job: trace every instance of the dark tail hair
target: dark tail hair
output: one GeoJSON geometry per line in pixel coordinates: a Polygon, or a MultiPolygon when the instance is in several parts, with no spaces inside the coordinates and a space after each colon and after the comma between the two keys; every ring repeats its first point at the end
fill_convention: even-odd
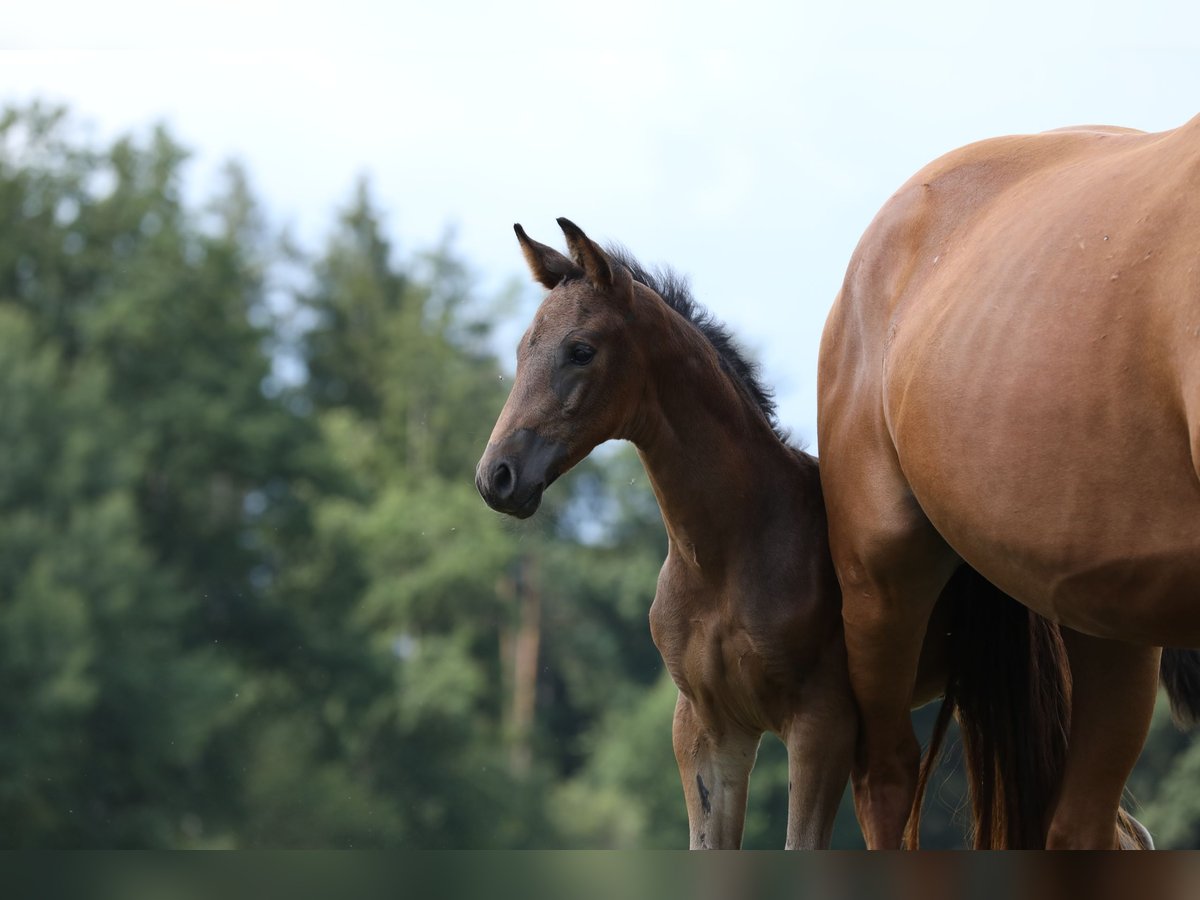
{"type": "Polygon", "coordinates": [[[1160,680],[1168,695],[1174,722],[1182,729],[1190,729],[1200,723],[1200,651],[1189,649],[1163,648],[1160,667],[1160,680]]]}
{"type": "Polygon", "coordinates": [[[1049,814],[1065,761],[1070,711],[1070,677],[1066,653],[1058,627],[1013,600],[965,564],[955,572],[943,590],[940,602],[950,603],[947,689],[931,740],[921,766],[914,809],[906,835],[907,845],[917,847],[921,806],[930,775],[935,768],[952,714],[957,713],[971,799],[973,844],[977,849],[1044,848],[1049,814]]]}
{"type": "MultiPolygon", "coordinates": [[[[957,715],[972,807],[972,842],[975,849],[1044,848],[1050,813],[1064,770],[1071,709],[1071,683],[1069,663],[1059,626],[1025,608],[965,564],[956,571],[944,589],[939,602],[950,604],[946,692],[920,770],[916,797],[905,837],[908,847],[918,847],[921,809],[929,778],[936,767],[951,719],[957,715]]],[[[1118,811],[1117,829],[1122,847],[1150,847],[1145,830],[1123,809],[1118,811]]],[[[1200,688],[1200,657],[1198,653],[1189,672],[1192,687],[1200,688]]],[[[1191,699],[1200,701],[1200,692],[1191,692],[1191,699]]]]}

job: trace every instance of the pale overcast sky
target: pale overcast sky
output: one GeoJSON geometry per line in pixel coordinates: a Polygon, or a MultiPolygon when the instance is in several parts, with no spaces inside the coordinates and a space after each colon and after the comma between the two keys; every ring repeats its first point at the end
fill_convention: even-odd
{"type": "Polygon", "coordinates": [[[1161,131],[1200,114],[1200,4],[1193,2],[879,2],[603,2],[283,2],[279,0],[112,0],[6,4],[0,36],[0,102],[43,98],[67,103],[103,137],[164,119],[195,153],[194,190],[205,192],[221,159],[242,158],[276,222],[291,222],[310,247],[317,243],[359,172],[372,176],[393,237],[407,250],[428,247],[453,225],[459,247],[489,290],[524,272],[510,226],[517,220],[544,243],[561,243],[554,218],[566,214],[596,238],[620,240],[646,262],[668,263],[691,277],[697,297],[728,323],[760,358],[779,395],[782,419],[803,439],[815,437],[815,368],[820,329],[854,244],[879,206],[915,169],[949,149],[978,138],[1085,123],[1108,123],[1161,131]]]}

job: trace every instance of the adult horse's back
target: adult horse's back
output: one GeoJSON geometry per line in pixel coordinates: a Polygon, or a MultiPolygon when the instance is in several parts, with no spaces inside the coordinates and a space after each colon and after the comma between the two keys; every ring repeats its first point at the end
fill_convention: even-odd
{"type": "Polygon", "coordinates": [[[871,846],[897,846],[912,803],[918,749],[907,717],[908,695],[928,614],[951,573],[964,561],[1001,589],[1065,627],[1075,686],[1066,776],[1047,835],[1051,845],[1111,846],[1120,793],[1145,737],[1155,690],[1160,645],[1200,645],[1200,117],[1175,131],[1152,134],[1096,127],[990,140],[955,151],[924,168],[889,200],[859,243],[823,337],[820,365],[820,444],[832,550],[843,589],[847,647],[865,732],[854,777],[857,811],[871,846]]]}

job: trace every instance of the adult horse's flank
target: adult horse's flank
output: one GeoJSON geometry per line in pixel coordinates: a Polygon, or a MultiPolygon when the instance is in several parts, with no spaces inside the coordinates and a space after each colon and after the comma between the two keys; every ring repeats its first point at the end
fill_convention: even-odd
{"type": "MultiPolygon", "coordinates": [[[[827,546],[825,517],[816,460],[786,444],[775,430],[771,400],[726,333],[694,304],[681,281],[667,274],[651,275],[627,257],[605,253],[568,221],[560,220],[574,260],[516,232],[535,279],[550,290],[519,347],[517,377],[477,471],[478,488],[491,507],[523,518],[536,512],[543,490],[604,440],[622,437],[636,443],[663,513],[670,544],[651,612],[652,634],[680,691],[672,733],[689,815],[691,847],[737,847],[742,833],[748,778],[762,733],[771,731],[785,740],[790,760],[787,847],[826,846],[854,751],[857,723],[846,667],[838,590],[827,546]]],[[[920,704],[949,691],[961,722],[972,779],[976,831],[983,846],[1027,846],[1042,839],[1038,824],[1057,785],[1065,748],[1066,671],[1058,631],[964,569],[948,586],[935,618],[911,703],[920,704]]]]}
{"type": "Polygon", "coordinates": [[[919,753],[907,712],[928,616],[951,573],[965,561],[990,583],[1063,626],[1074,686],[1066,766],[1057,803],[1042,825],[1049,846],[1112,847],[1118,799],[1145,737],[1154,700],[1160,645],[1200,647],[1200,122],[1200,118],[1158,135],[1096,127],[990,140],[953,152],[921,170],[890,199],[862,237],[822,337],[819,377],[819,439],[832,554],[842,589],[850,674],[864,729],[854,773],[856,808],[870,847],[899,847],[913,803],[919,753]]]}

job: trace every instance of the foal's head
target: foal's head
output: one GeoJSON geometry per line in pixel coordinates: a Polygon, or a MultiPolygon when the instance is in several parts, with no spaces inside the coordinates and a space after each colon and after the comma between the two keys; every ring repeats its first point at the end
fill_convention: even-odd
{"type": "Polygon", "coordinates": [[[635,283],[628,269],[608,255],[569,220],[559,218],[572,258],[529,238],[519,224],[514,228],[534,279],[550,290],[518,345],[516,378],[475,474],[480,493],[492,508],[524,519],[537,511],[544,489],[603,441],[627,434],[645,379],[647,349],[633,337],[635,292],[649,289],[635,283]]]}

